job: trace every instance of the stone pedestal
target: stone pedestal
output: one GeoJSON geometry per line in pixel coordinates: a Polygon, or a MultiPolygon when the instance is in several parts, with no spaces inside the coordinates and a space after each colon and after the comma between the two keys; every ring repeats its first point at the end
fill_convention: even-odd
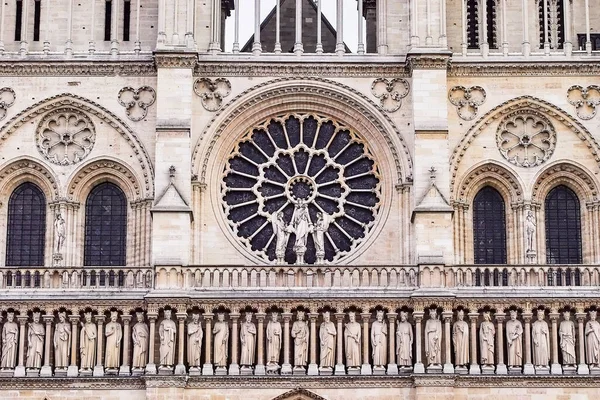
{"type": "Polygon", "coordinates": [[[269,375],[274,375],[278,374],[281,367],[276,363],[268,363],[266,367],[266,374],[269,375]]]}
{"type": "Polygon", "coordinates": [[[14,377],[25,377],[26,375],[26,371],[24,366],[17,366],[14,371],[14,377]]]}
{"type": "Polygon", "coordinates": [[[484,375],[491,375],[495,374],[495,367],[492,365],[482,365],[481,368],[481,374],[484,375]]]}
{"type": "Polygon", "coordinates": [[[409,374],[413,372],[413,371],[412,367],[406,366],[401,366],[399,367],[398,368],[398,373],[401,374],[409,374]]]}
{"type": "Polygon", "coordinates": [[[472,375],[480,375],[481,373],[481,372],[480,368],[478,364],[471,364],[469,368],[469,374],[472,375]]]}
{"type": "Polygon", "coordinates": [[[414,367],[414,373],[425,373],[425,367],[423,363],[416,363],[414,367]]]}
{"type": "Polygon", "coordinates": [[[281,368],[281,375],[288,375],[292,374],[292,368],[291,364],[287,363],[288,364],[284,363],[281,368]]]}
{"type": "Polygon", "coordinates": [[[518,366],[512,366],[508,367],[508,374],[511,375],[521,375],[522,373],[522,368],[518,366]]]}
{"type": "Polygon", "coordinates": [[[145,373],[145,369],[143,368],[132,368],[131,372],[131,376],[140,376],[144,374],[145,373]]]}
{"type": "Polygon", "coordinates": [[[427,367],[427,373],[430,374],[441,374],[443,370],[441,364],[432,364],[427,367]]]}
{"type": "MultiPolygon", "coordinates": [[[[56,377],[66,377],[67,375],[67,368],[57,368],[56,370],[55,368],[54,375],[56,377]]],[[[52,374],[51,367],[47,366],[47,369],[48,368],[45,372],[44,367],[42,369],[41,376],[52,376],[52,374]],[[49,370],[50,375],[42,375],[42,373],[48,373],[48,370],[49,369],[50,371],[49,370]]]]}
{"type": "Polygon", "coordinates": [[[227,375],[227,368],[222,366],[218,366],[220,367],[216,367],[214,374],[218,376],[223,376],[227,375]]]}
{"type": "Polygon", "coordinates": [[[308,369],[308,373],[306,373],[310,376],[314,376],[319,375],[319,369],[317,364],[309,364],[308,369]]]}
{"type": "Polygon", "coordinates": [[[130,376],[130,368],[128,365],[124,365],[120,367],[118,373],[119,376],[130,376]]]}
{"type": "Polygon", "coordinates": [[[158,369],[158,375],[173,375],[173,367],[171,366],[164,366],[160,365],[158,369]]]}
{"type": "Polygon", "coordinates": [[[348,367],[347,374],[350,375],[360,375],[360,368],[358,367],[348,367]]]}
{"type": "Polygon", "coordinates": [[[293,369],[293,375],[306,375],[306,370],[304,367],[300,366],[295,366],[293,369]]]}
{"type": "Polygon", "coordinates": [[[336,364],[334,374],[337,375],[345,375],[346,373],[345,366],[342,364],[336,364]]]}
{"type": "Polygon", "coordinates": [[[589,366],[589,371],[590,375],[600,375],[600,367],[598,366],[591,366],[590,368],[589,366]]]}
{"type": "Polygon", "coordinates": [[[551,365],[551,374],[556,375],[560,375],[563,373],[562,368],[563,367],[559,364],[555,364],[557,363],[551,365]]]}
{"type": "Polygon", "coordinates": [[[448,363],[445,363],[443,367],[443,373],[446,374],[450,374],[455,373],[455,369],[453,365],[448,363]]]}
{"type": "Polygon", "coordinates": [[[468,369],[466,366],[462,365],[460,366],[456,366],[455,369],[454,368],[456,374],[464,375],[468,374],[468,369]]]}
{"type": "Polygon", "coordinates": [[[532,374],[531,375],[535,374],[535,369],[533,365],[534,364],[525,364],[523,368],[523,374],[528,375],[532,374]]]}
{"type": "Polygon", "coordinates": [[[30,368],[26,370],[26,376],[29,377],[38,377],[40,373],[40,370],[36,368],[30,368]]]}
{"type": "Polygon", "coordinates": [[[590,369],[589,369],[587,364],[579,364],[577,370],[577,374],[580,375],[586,375],[590,374],[590,369]]]}
{"type": "MultiPolygon", "coordinates": [[[[68,367],[67,372],[67,377],[77,377],[79,374],[79,370],[77,366],[76,365],[72,365],[68,367]]],[[[91,373],[90,374],[91,376],[91,373]]]]}
{"type": "Polygon", "coordinates": [[[399,372],[398,365],[396,364],[388,364],[387,369],[387,375],[397,375],[399,372]]]}
{"type": "Polygon", "coordinates": [[[174,374],[177,375],[186,375],[186,369],[185,365],[181,364],[177,364],[175,368],[175,370],[174,374]]]}
{"type": "Polygon", "coordinates": [[[566,365],[562,367],[564,376],[565,375],[573,375],[577,374],[577,367],[574,365],[566,365]]]}
{"type": "Polygon", "coordinates": [[[547,366],[535,366],[534,368],[536,376],[537,375],[549,375],[550,373],[550,368],[547,366]]]}
{"type": "Polygon", "coordinates": [[[254,371],[252,366],[248,366],[244,365],[245,366],[241,366],[239,373],[243,376],[253,375],[254,371]]]}
{"type": "Polygon", "coordinates": [[[257,375],[266,375],[266,372],[265,365],[256,365],[255,369],[254,370],[254,374],[257,375]]]}
{"type": "MultiPolygon", "coordinates": [[[[237,376],[240,375],[240,368],[238,364],[237,363],[233,364],[232,362],[229,367],[229,375],[233,376],[237,376]]],[[[192,375],[191,373],[190,371],[190,375],[192,375]]],[[[191,372],[191,367],[190,370],[191,372]]]]}
{"type": "Polygon", "coordinates": [[[372,374],[375,375],[386,375],[386,368],[383,366],[375,366],[374,365],[372,374]]]}
{"type": "Polygon", "coordinates": [[[213,375],[213,367],[211,363],[205,363],[203,366],[202,371],[202,375],[213,375]]]}
{"type": "Polygon", "coordinates": [[[105,371],[105,375],[110,375],[115,376],[119,375],[119,369],[115,368],[107,368],[105,371]]]}
{"type": "Polygon", "coordinates": [[[157,373],[157,368],[155,364],[151,363],[150,363],[146,365],[145,372],[146,375],[156,375],[157,373]]]}
{"type": "Polygon", "coordinates": [[[507,366],[504,364],[498,364],[496,367],[496,374],[499,375],[507,375],[508,373],[507,366]]]}
{"type": "MultiPolygon", "coordinates": [[[[100,366],[96,365],[95,367],[94,365],[93,373],[92,373],[94,377],[100,377],[104,376],[104,370],[103,366],[100,366]]],[[[87,373],[84,371],[80,371],[80,376],[82,373],[87,373]]]]}
{"type": "MultiPolygon", "coordinates": [[[[48,365],[43,365],[40,371],[40,377],[52,377],[53,375],[52,371],[52,367],[48,365]]],[[[66,374],[66,369],[64,372],[65,376],[66,374]]]]}
{"type": "Polygon", "coordinates": [[[329,367],[322,367],[320,368],[319,369],[319,375],[332,375],[333,373],[333,368],[329,367]]]}
{"type": "MultiPolygon", "coordinates": [[[[78,375],[81,377],[88,377],[93,376],[93,372],[92,369],[81,369],[78,371],[78,375]]],[[[69,375],[71,368],[72,367],[69,367],[68,375],[69,377],[72,375],[69,375]]],[[[102,375],[103,377],[103,373],[102,371],[102,375]]]]}
{"type": "Polygon", "coordinates": [[[200,376],[201,374],[201,369],[198,367],[190,367],[188,374],[191,376],[200,376]]]}
{"type": "Polygon", "coordinates": [[[361,369],[361,375],[372,375],[372,369],[370,364],[362,364],[361,369]]]}

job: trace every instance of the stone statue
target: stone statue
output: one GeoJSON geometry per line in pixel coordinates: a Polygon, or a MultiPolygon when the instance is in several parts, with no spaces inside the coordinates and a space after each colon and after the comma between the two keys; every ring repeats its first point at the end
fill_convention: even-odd
{"type": "Polygon", "coordinates": [[[586,353],[587,363],[591,366],[598,367],[600,364],[600,323],[596,319],[597,315],[597,311],[591,310],[589,313],[590,320],[587,323],[585,328],[586,344],[586,353]]]}
{"type": "Polygon", "coordinates": [[[93,368],[95,363],[96,355],[97,327],[92,321],[92,313],[87,311],[84,315],[85,322],[81,322],[80,343],[80,350],[81,370],[89,370],[93,368]]]}
{"type": "Polygon", "coordinates": [[[66,236],[66,224],[60,212],[57,212],[54,224],[54,228],[55,232],[54,241],[55,245],[54,246],[55,253],[60,254],[62,253],[62,250],[66,236]]]}
{"type": "Polygon", "coordinates": [[[148,357],[149,333],[149,329],[144,320],[144,316],[143,312],[136,312],[137,323],[133,327],[132,331],[133,349],[132,367],[135,369],[142,369],[146,367],[148,357]]]}
{"type": "Polygon", "coordinates": [[[396,336],[397,336],[396,350],[397,358],[397,365],[405,367],[412,367],[412,356],[413,334],[412,326],[408,321],[408,313],[403,311],[400,314],[400,320],[398,323],[396,336]]]}
{"type": "Polygon", "coordinates": [[[442,329],[438,314],[436,309],[430,309],[429,312],[430,317],[427,321],[425,327],[425,352],[428,364],[433,365],[441,364],[441,347],[442,329]]]}
{"type": "Polygon", "coordinates": [[[160,366],[166,368],[170,368],[174,365],[175,356],[176,326],[175,322],[171,319],[172,315],[172,310],[164,310],[164,317],[159,326],[159,331],[160,345],[159,349],[160,361],[160,366]]]}
{"type": "Polygon", "coordinates": [[[453,330],[452,339],[454,347],[455,357],[455,364],[457,367],[461,366],[465,366],[469,364],[469,330],[468,323],[464,319],[464,311],[460,309],[457,313],[457,320],[453,326],[453,330]]]}
{"type": "Polygon", "coordinates": [[[27,344],[28,342],[26,365],[27,369],[39,369],[42,367],[45,333],[45,329],[42,323],[40,323],[40,312],[33,312],[33,322],[28,324],[28,329],[27,344]]]}
{"type": "Polygon", "coordinates": [[[318,212],[317,215],[317,220],[314,226],[313,233],[313,238],[316,251],[316,264],[323,264],[324,260],[325,252],[325,242],[324,244],[325,232],[328,230],[330,222],[329,215],[318,212]]]}
{"type": "Polygon", "coordinates": [[[384,313],[382,310],[378,310],[376,314],[376,321],[373,322],[371,329],[371,340],[373,359],[373,365],[376,367],[381,367],[387,365],[387,353],[388,349],[387,342],[387,325],[383,318],[384,318],[384,313]]]}
{"type": "Polygon", "coordinates": [[[16,365],[16,358],[18,350],[18,334],[19,328],[16,322],[14,322],[14,312],[7,312],[7,320],[4,324],[2,331],[2,351],[1,355],[0,366],[3,370],[10,369],[14,369],[16,365]]]}
{"type": "Polygon", "coordinates": [[[490,312],[487,311],[483,313],[483,317],[484,321],[480,324],[480,343],[481,365],[494,366],[495,342],[495,326],[491,321],[491,317],[490,312]]]}
{"type": "Polygon", "coordinates": [[[563,316],[564,320],[560,323],[559,332],[560,343],[560,347],[562,351],[562,360],[564,365],[576,365],[575,340],[575,327],[574,322],[570,320],[570,311],[564,311],[563,316]]]}
{"type": "Polygon", "coordinates": [[[117,321],[118,317],[118,311],[111,311],[110,320],[105,327],[105,334],[106,338],[105,349],[105,367],[108,369],[118,369],[120,366],[120,361],[121,343],[123,338],[122,325],[117,321]]]}
{"type": "Polygon", "coordinates": [[[535,251],[535,246],[536,226],[536,222],[535,217],[532,210],[528,210],[526,218],[525,227],[526,232],[527,246],[526,251],[535,251]]]}
{"type": "Polygon", "coordinates": [[[356,312],[348,312],[349,322],[345,326],[344,336],[345,344],[346,366],[350,369],[356,369],[361,367],[361,336],[362,332],[361,325],[356,320],[356,312]]]}
{"type": "Polygon", "coordinates": [[[202,365],[201,360],[201,351],[203,336],[203,332],[202,327],[200,321],[200,314],[196,312],[192,312],[192,319],[187,325],[187,335],[188,339],[187,348],[187,360],[190,367],[194,367],[198,368],[202,365]]]}
{"type": "Polygon", "coordinates": [[[537,312],[537,320],[532,325],[533,358],[533,364],[536,366],[540,366],[545,367],[549,365],[550,357],[550,338],[548,325],[544,318],[545,318],[544,310],[538,309],[537,312]]]}
{"type": "Polygon", "coordinates": [[[335,364],[335,349],[337,332],[334,323],[330,321],[330,312],[323,312],[323,322],[321,323],[319,336],[320,340],[320,368],[333,368],[335,364]]]}
{"type": "Polygon", "coordinates": [[[56,324],[55,328],[53,341],[54,347],[54,354],[55,368],[60,369],[66,369],[69,365],[69,360],[71,344],[71,326],[66,320],[66,312],[59,312],[58,315],[59,322],[56,324]]]}
{"type": "Polygon", "coordinates": [[[228,349],[229,327],[227,323],[224,319],[225,316],[224,313],[217,313],[217,320],[213,328],[214,342],[214,362],[215,366],[223,368],[227,366],[228,354],[228,349]]]}
{"type": "Polygon", "coordinates": [[[293,231],[292,228],[287,225],[284,219],[284,215],[281,211],[277,213],[275,219],[271,220],[273,231],[276,237],[276,242],[275,253],[277,261],[277,264],[284,264],[284,259],[287,245],[289,238],[290,233],[293,231]]]}
{"type": "Polygon", "coordinates": [[[294,366],[299,367],[305,367],[308,360],[309,330],[308,321],[305,321],[305,311],[297,311],[297,319],[292,326],[291,335],[294,340],[294,366]]]}
{"type": "Polygon", "coordinates": [[[240,366],[250,366],[254,365],[255,359],[256,340],[257,330],[255,325],[252,321],[253,312],[245,312],[245,321],[241,323],[240,333],[241,349],[240,366]]]}
{"type": "Polygon", "coordinates": [[[506,332],[508,355],[508,366],[522,366],[522,342],[523,328],[521,322],[517,320],[517,310],[510,310],[510,319],[506,323],[506,332]]]}
{"type": "Polygon", "coordinates": [[[294,250],[297,256],[296,264],[304,264],[304,255],[306,251],[306,246],[308,234],[313,231],[314,228],[309,215],[307,204],[302,200],[298,200],[295,204],[294,212],[292,218],[291,224],[296,237],[295,239],[294,250]]]}
{"type": "Polygon", "coordinates": [[[271,321],[268,323],[266,332],[267,344],[267,364],[275,365],[279,365],[281,347],[282,341],[282,329],[281,324],[278,319],[280,315],[276,312],[271,312],[271,321]]]}

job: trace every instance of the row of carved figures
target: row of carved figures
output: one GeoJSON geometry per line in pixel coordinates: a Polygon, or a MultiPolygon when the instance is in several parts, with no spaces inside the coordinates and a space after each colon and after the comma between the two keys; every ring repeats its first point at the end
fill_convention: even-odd
{"type": "Polygon", "coordinates": [[[374,321],[372,313],[342,312],[307,313],[301,309],[293,313],[255,313],[248,311],[238,314],[221,312],[203,314],[198,311],[176,314],[177,324],[172,318],[172,310],[165,308],[155,336],[157,315],[148,315],[149,326],[144,312],[136,312],[136,322],[130,330],[131,316],[112,310],[107,323],[103,314],[68,315],[64,312],[42,316],[40,312],[15,316],[15,312],[7,312],[2,329],[2,346],[0,364],[0,376],[65,376],[151,374],[229,375],[298,374],[320,375],[341,374],[392,374],[411,372],[490,374],[523,373],[527,374],[600,373],[600,327],[596,310],[576,314],[578,326],[573,322],[570,309],[559,313],[550,313],[551,328],[546,320],[546,311],[541,308],[532,313],[520,313],[515,309],[509,310],[508,321],[505,313],[495,313],[493,323],[491,311],[469,312],[462,310],[442,312],[443,324],[438,308],[430,308],[426,320],[424,312],[413,312],[411,322],[408,310],[395,313],[376,310],[374,321]],[[158,338],[159,360],[155,365],[154,348],[158,338]],[[50,347],[54,350],[54,372],[50,363],[50,347]],[[320,315],[321,320],[317,333],[317,321],[320,315]],[[507,362],[503,362],[506,348],[507,362]]]}

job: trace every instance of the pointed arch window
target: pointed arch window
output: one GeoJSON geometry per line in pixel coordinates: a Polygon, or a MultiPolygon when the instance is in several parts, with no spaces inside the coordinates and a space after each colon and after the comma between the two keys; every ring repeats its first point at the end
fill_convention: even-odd
{"type": "Polygon", "coordinates": [[[44,266],[44,259],[46,221],[46,200],[44,194],[39,187],[32,183],[26,182],[17,187],[10,196],[8,206],[8,220],[6,262],[6,266],[44,266]]]}
{"type": "Polygon", "coordinates": [[[504,200],[498,191],[490,186],[486,186],[479,191],[475,197],[473,204],[473,223],[474,245],[474,262],[477,264],[507,264],[506,239],[505,206],[504,200]]]}
{"type": "Polygon", "coordinates": [[[107,182],[95,186],[87,197],[86,204],[84,259],[84,266],[124,266],[126,262],[126,238],[127,216],[127,200],[122,190],[114,184],[107,182]]]}
{"type": "Polygon", "coordinates": [[[546,260],[548,264],[578,264],[582,263],[582,244],[581,225],[580,202],[578,196],[570,189],[562,184],[550,190],[545,200],[545,221],[546,243],[546,260]]]}

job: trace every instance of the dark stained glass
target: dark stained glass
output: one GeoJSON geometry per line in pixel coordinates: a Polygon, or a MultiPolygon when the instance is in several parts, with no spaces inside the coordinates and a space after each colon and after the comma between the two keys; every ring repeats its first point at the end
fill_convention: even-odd
{"type": "Polygon", "coordinates": [[[546,257],[547,264],[582,264],[581,218],[580,211],[580,202],[576,194],[570,189],[562,184],[552,189],[548,194],[545,201],[546,257]]]}
{"type": "Polygon", "coordinates": [[[505,207],[503,198],[498,191],[491,187],[487,186],[478,192],[474,199],[473,210],[474,257],[475,264],[503,264],[507,263],[506,242],[505,207]]]}

